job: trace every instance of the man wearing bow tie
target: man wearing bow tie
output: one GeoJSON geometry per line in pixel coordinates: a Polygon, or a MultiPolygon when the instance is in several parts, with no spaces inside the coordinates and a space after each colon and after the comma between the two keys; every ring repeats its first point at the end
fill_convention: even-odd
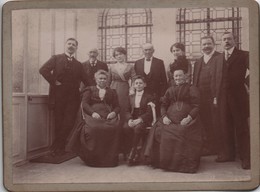
{"type": "Polygon", "coordinates": [[[53,55],[39,70],[40,74],[49,82],[50,86],[50,93],[49,98],[53,98],[54,102],[55,126],[55,139],[52,145],[51,149],[54,155],[63,155],[65,151],[66,140],[74,124],[75,118],[79,105],[80,101],[79,88],[81,81],[87,86],[88,82],[87,76],[84,71],[81,63],[74,58],[74,55],[77,49],[78,45],[78,41],[73,38],[68,38],[65,44],[65,53],[57,55],[53,55]]]}
{"type": "MultiPolygon", "coordinates": [[[[95,47],[94,49],[89,50],[88,56],[89,54],[89,60],[86,60],[88,61],[82,63],[84,70],[87,75],[88,81],[90,86],[92,86],[96,85],[96,82],[94,78],[94,74],[99,70],[103,70],[108,71],[108,67],[107,64],[98,60],[97,61],[98,51],[95,47]]],[[[85,86],[81,86],[81,89],[85,88],[83,87],[85,86]]]]}
{"type": "Polygon", "coordinates": [[[216,160],[218,162],[234,161],[236,152],[235,147],[236,145],[238,149],[243,169],[250,169],[250,143],[248,119],[249,115],[249,96],[245,85],[246,81],[246,74],[249,67],[249,52],[240,50],[235,47],[235,42],[233,34],[229,32],[225,32],[222,37],[222,45],[224,49],[223,54],[217,56],[214,64],[213,71],[212,85],[214,90],[213,95],[213,102],[217,109],[219,122],[218,127],[217,139],[219,142],[218,156],[216,160]],[[234,144],[236,140],[237,145],[234,144]]]}
{"type": "Polygon", "coordinates": [[[148,43],[144,44],[142,48],[143,48],[144,58],[136,61],[134,66],[135,68],[136,74],[145,77],[146,84],[145,91],[153,96],[153,100],[156,106],[156,113],[158,117],[160,114],[160,108],[159,104],[160,96],[161,98],[164,94],[167,88],[167,81],[165,68],[163,60],[153,57],[154,49],[153,45],[151,43],[148,43]]]}

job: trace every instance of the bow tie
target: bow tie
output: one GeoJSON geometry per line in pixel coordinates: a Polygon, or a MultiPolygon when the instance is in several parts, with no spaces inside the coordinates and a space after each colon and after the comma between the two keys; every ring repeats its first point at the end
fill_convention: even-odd
{"type": "Polygon", "coordinates": [[[146,61],[151,61],[151,58],[146,58],[146,61]]]}
{"type": "Polygon", "coordinates": [[[90,63],[92,67],[96,66],[96,63],[94,62],[90,62],[90,63]]]}
{"type": "Polygon", "coordinates": [[[70,61],[74,60],[73,59],[73,57],[69,57],[68,55],[67,59],[70,61]]]}

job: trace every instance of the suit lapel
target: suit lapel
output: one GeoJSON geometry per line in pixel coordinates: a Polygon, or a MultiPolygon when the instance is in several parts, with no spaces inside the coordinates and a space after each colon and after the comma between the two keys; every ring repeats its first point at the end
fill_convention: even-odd
{"type": "Polygon", "coordinates": [[[216,60],[218,61],[216,65],[217,71],[216,75],[217,77],[216,76],[217,89],[218,93],[217,91],[217,96],[219,95],[221,82],[222,82],[223,70],[223,65],[225,65],[225,56],[223,52],[219,57],[221,59],[216,60]]]}
{"type": "Polygon", "coordinates": [[[136,94],[132,95],[131,94],[130,99],[131,112],[132,114],[135,106],[135,95],[136,94]]]}
{"type": "Polygon", "coordinates": [[[144,57],[140,62],[140,67],[142,74],[145,74],[144,69],[144,57]]]}
{"type": "Polygon", "coordinates": [[[146,93],[144,92],[141,99],[140,104],[140,108],[144,106],[145,104],[146,97],[146,93]]]}
{"type": "Polygon", "coordinates": [[[151,62],[150,71],[150,72],[146,75],[150,78],[153,72],[154,71],[155,71],[156,64],[155,63],[155,58],[153,57],[151,62]]]}
{"type": "Polygon", "coordinates": [[[201,57],[198,61],[196,65],[197,65],[194,69],[194,84],[197,85],[198,83],[198,79],[201,68],[202,63],[203,59],[203,57],[201,57]]]}
{"type": "Polygon", "coordinates": [[[234,62],[235,64],[234,60],[235,62],[236,58],[240,58],[236,55],[238,55],[238,51],[235,47],[231,55],[228,60],[229,65],[228,65],[230,69],[230,67],[234,62]]]}

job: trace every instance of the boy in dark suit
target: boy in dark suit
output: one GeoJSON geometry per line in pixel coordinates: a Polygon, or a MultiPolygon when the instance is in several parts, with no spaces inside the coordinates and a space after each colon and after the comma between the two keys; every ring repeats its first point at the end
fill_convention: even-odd
{"type": "Polygon", "coordinates": [[[153,103],[152,102],[152,96],[145,91],[144,90],[144,89],[146,85],[144,77],[138,75],[134,78],[133,83],[133,87],[135,90],[135,94],[129,96],[129,109],[128,107],[126,118],[127,120],[124,126],[124,132],[123,130],[125,140],[124,140],[128,146],[127,147],[127,152],[131,151],[130,152],[128,159],[128,164],[130,165],[134,165],[139,163],[140,158],[140,154],[142,147],[143,146],[139,145],[140,141],[143,137],[145,132],[146,127],[151,125],[152,120],[153,116],[152,111],[152,107],[155,107],[153,103]]]}

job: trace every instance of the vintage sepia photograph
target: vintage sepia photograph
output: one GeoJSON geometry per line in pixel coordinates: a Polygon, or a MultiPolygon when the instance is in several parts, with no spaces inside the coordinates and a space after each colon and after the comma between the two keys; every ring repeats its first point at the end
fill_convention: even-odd
{"type": "Polygon", "coordinates": [[[3,100],[4,186],[10,191],[152,191],[187,190],[252,190],[259,185],[259,15],[258,2],[251,0],[214,1],[208,0],[185,1],[173,0],[141,0],[137,1],[121,0],[101,0],[47,1],[19,1],[6,3],[3,7],[3,100]]]}

